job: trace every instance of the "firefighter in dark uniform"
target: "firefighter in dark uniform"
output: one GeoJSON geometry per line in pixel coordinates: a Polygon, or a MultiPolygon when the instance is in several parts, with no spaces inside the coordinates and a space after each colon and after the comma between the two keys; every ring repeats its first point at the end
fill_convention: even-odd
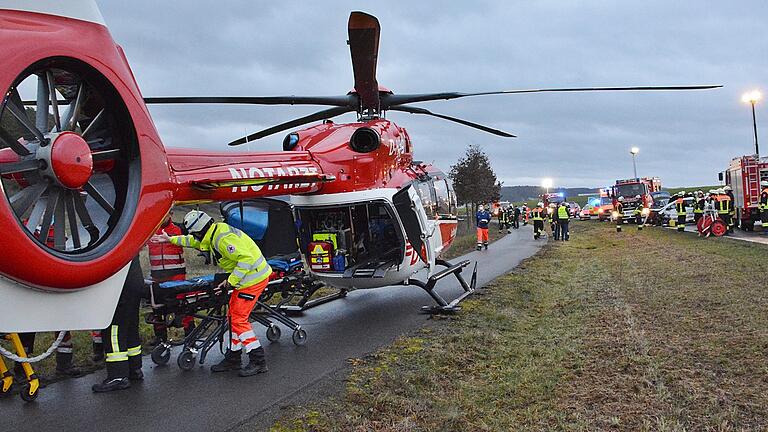
{"type": "Polygon", "coordinates": [[[515,206],[512,208],[513,214],[513,228],[518,230],[520,225],[519,225],[521,213],[520,207],[515,206]]]}
{"type": "Polygon", "coordinates": [[[624,199],[622,195],[614,202],[614,210],[616,225],[616,232],[622,232],[623,216],[623,203],[624,199]]]}
{"type": "Polygon", "coordinates": [[[531,210],[531,218],[533,222],[534,234],[534,239],[539,239],[544,228],[544,212],[543,203],[539,202],[537,206],[531,210]]]}
{"type": "Polygon", "coordinates": [[[498,220],[499,232],[503,232],[504,229],[508,222],[508,215],[503,206],[499,206],[497,216],[498,220]]]}
{"type": "Polygon", "coordinates": [[[102,382],[92,386],[93,391],[99,393],[125,389],[131,387],[131,381],[139,381],[143,379],[141,350],[141,344],[139,334],[139,310],[144,281],[139,259],[137,256],[132,261],[110,326],[102,331],[102,335],[106,358],[107,378],[102,382]]]}
{"type": "Polygon", "coordinates": [[[725,223],[728,228],[729,233],[730,232],[732,220],[731,215],[731,211],[733,206],[732,201],[730,197],[724,189],[718,189],[716,198],[717,202],[717,208],[718,214],[721,220],[725,223]]]}
{"type": "Polygon", "coordinates": [[[699,220],[703,215],[706,203],[705,198],[703,191],[700,190],[696,192],[694,204],[694,221],[697,225],[699,220]]]}
{"type": "MultiPolygon", "coordinates": [[[[637,226],[638,231],[643,229],[643,211],[645,207],[644,206],[641,200],[638,204],[637,206],[633,211],[633,217],[635,218],[635,222],[637,226]]],[[[641,196],[637,195],[635,199],[641,199],[641,196]]]]}
{"type": "Polygon", "coordinates": [[[760,215],[760,219],[763,227],[762,233],[768,234],[768,181],[763,180],[765,181],[761,181],[762,190],[760,196],[758,207],[760,215]]]}
{"type": "Polygon", "coordinates": [[[685,202],[684,198],[685,196],[684,192],[679,192],[675,201],[675,207],[677,214],[677,232],[683,232],[685,228],[686,216],[686,209],[685,202]]]}
{"type": "Polygon", "coordinates": [[[733,234],[735,223],[735,208],[734,203],[735,203],[733,191],[730,185],[723,188],[725,194],[728,198],[728,208],[729,212],[728,231],[733,234]]]}

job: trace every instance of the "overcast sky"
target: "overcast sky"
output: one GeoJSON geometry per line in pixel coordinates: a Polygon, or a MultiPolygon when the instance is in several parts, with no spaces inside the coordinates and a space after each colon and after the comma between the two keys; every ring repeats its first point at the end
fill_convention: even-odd
{"type": "MultiPolygon", "coordinates": [[[[377,81],[397,93],[444,91],[468,92],[545,87],[637,85],[724,84],[719,90],[654,93],[625,92],[507,95],[422,103],[429,110],[486,124],[518,135],[517,139],[505,139],[434,118],[391,112],[388,118],[407,128],[415,144],[415,158],[432,162],[447,171],[469,144],[478,144],[489,154],[498,177],[507,185],[539,184],[542,177],[553,177],[557,186],[602,186],[633,175],[630,147],[639,146],[638,175],[659,176],[667,186],[714,184],[731,157],[754,152],[750,107],[740,101],[743,92],[758,87],[768,94],[768,2],[763,0],[728,2],[676,1],[611,2],[603,1],[486,1],[464,2],[391,1],[383,2],[337,1],[290,2],[260,1],[100,1],[100,7],[115,40],[123,46],[144,96],[211,95],[344,95],[354,85],[345,33],[350,10],[361,10],[377,16],[382,26],[377,81]]],[[[165,145],[227,149],[226,143],[247,133],[322,109],[318,107],[216,106],[152,106],[152,114],[165,145]]],[[[283,133],[250,145],[252,149],[280,150],[283,133]]],[[[768,132],[768,105],[757,105],[757,126],[768,132]]],[[[337,118],[337,122],[354,120],[353,113],[337,118]]],[[[766,138],[763,153],[768,155],[768,134],[766,138]]]]}

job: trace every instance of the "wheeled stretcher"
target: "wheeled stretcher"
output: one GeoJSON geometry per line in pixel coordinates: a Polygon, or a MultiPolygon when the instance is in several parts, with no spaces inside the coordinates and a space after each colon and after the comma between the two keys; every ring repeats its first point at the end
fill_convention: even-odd
{"type": "MultiPolygon", "coordinates": [[[[216,344],[223,348],[226,334],[229,330],[227,310],[231,290],[223,291],[217,288],[220,283],[227,278],[228,274],[216,274],[180,281],[173,281],[158,283],[147,281],[145,296],[153,310],[147,316],[146,321],[151,324],[163,324],[180,328],[183,317],[191,316],[200,320],[193,330],[181,340],[170,339],[157,345],[151,353],[151,360],[157,364],[167,364],[170,359],[172,347],[181,345],[182,349],[176,361],[182,370],[191,370],[199,358],[199,363],[203,364],[208,353],[216,344]]],[[[306,331],[295,321],[285,316],[281,310],[265,303],[291,275],[271,280],[258,301],[249,318],[267,328],[266,337],[273,343],[281,337],[281,329],[275,322],[279,322],[293,331],[293,344],[302,345],[306,342],[306,331]]]]}

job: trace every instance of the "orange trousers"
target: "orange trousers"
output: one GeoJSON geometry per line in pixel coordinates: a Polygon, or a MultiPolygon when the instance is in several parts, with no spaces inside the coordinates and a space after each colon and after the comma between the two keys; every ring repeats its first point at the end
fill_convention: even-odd
{"type": "Polygon", "coordinates": [[[489,240],[488,228],[477,228],[477,243],[480,244],[487,244],[489,240]]]}
{"type": "Polygon", "coordinates": [[[234,290],[231,295],[229,303],[229,307],[231,338],[231,351],[238,351],[245,347],[246,353],[261,346],[253,331],[252,327],[249,321],[249,316],[255,306],[257,301],[269,282],[268,278],[263,281],[251,286],[234,290]]]}

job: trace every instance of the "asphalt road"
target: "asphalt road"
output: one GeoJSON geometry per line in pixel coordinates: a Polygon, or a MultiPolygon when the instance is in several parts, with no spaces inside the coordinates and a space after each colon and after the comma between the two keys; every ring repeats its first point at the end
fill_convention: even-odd
{"type": "MultiPolygon", "coordinates": [[[[144,358],[145,380],[128,390],[107,394],[94,395],[89,387],[104,378],[105,372],[53,384],[43,390],[35,403],[25,404],[17,397],[0,400],[0,423],[6,431],[47,431],[80,430],[117,432],[126,431],[182,430],[187,431],[258,430],[270,424],[282,406],[324,395],[329,389],[339,388],[349,359],[362,356],[392,342],[397,336],[427,324],[428,316],[419,313],[420,306],[431,304],[431,298],[419,288],[398,286],[351,292],[347,297],[312,309],[296,320],[308,331],[308,342],[300,348],[290,342],[290,331],[284,328],[282,339],[269,345],[264,336],[264,326],[255,326],[256,333],[266,344],[269,373],[247,378],[237,377],[235,373],[211,374],[208,367],[222,357],[215,348],[203,366],[184,373],[176,365],[177,347],[168,366],[155,366],[148,357],[144,358]]],[[[533,241],[531,226],[526,226],[492,244],[488,251],[473,252],[461,258],[478,262],[478,286],[483,285],[513,269],[520,261],[534,254],[545,240],[533,241]]],[[[449,300],[462,292],[455,278],[445,278],[438,284],[440,293],[449,300]]]]}

